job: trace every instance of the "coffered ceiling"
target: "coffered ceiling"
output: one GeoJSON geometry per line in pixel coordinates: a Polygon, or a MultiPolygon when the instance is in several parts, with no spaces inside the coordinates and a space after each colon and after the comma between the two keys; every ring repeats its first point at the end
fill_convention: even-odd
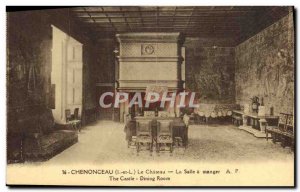
{"type": "Polygon", "coordinates": [[[113,36],[118,33],[131,32],[180,32],[187,37],[201,37],[224,38],[231,38],[238,43],[246,39],[288,14],[290,7],[251,6],[245,7],[223,6],[173,6],[155,7],[145,6],[123,7],[119,6],[109,7],[76,7],[70,9],[71,13],[82,26],[100,37],[104,37],[113,36]]]}

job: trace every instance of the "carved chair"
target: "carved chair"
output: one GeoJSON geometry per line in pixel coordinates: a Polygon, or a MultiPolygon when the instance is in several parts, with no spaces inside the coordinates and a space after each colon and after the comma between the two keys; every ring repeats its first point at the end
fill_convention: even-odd
{"type": "Polygon", "coordinates": [[[172,157],[173,147],[173,136],[172,125],[172,121],[168,120],[158,120],[157,123],[157,130],[156,147],[156,151],[158,154],[159,156],[159,152],[162,151],[161,148],[163,144],[165,147],[164,151],[167,151],[166,147],[167,148],[168,148],[171,155],[172,157]]]}
{"type": "Polygon", "coordinates": [[[80,133],[81,129],[81,119],[79,117],[79,108],[75,108],[74,111],[74,121],[73,119],[75,128],[79,130],[80,133]]]}
{"type": "Polygon", "coordinates": [[[70,109],[66,109],[65,112],[66,119],[66,123],[72,126],[74,130],[75,129],[78,129],[79,133],[81,130],[81,121],[79,117],[79,108],[75,108],[74,110],[74,114],[72,116],[70,109]]]}
{"type": "Polygon", "coordinates": [[[152,156],[153,146],[152,127],[152,121],[150,120],[140,120],[136,122],[136,146],[137,154],[138,156],[142,146],[146,145],[147,149],[149,149],[150,153],[151,157],[152,156]]]}
{"type": "Polygon", "coordinates": [[[73,118],[71,114],[71,110],[70,109],[66,109],[65,112],[66,119],[66,123],[67,123],[72,120],[73,120],[73,118]]]}
{"type": "Polygon", "coordinates": [[[294,149],[294,122],[293,118],[294,118],[292,114],[282,113],[281,112],[279,116],[278,125],[276,126],[271,126],[267,125],[266,132],[266,139],[268,140],[269,132],[271,135],[271,136],[273,143],[280,142],[281,142],[281,146],[284,147],[288,144],[290,145],[292,150],[294,149]]]}

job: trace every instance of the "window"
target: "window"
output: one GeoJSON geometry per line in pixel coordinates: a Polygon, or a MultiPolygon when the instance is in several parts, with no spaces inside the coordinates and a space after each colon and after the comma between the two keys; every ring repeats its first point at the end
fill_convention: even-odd
{"type": "Polygon", "coordinates": [[[83,64],[82,59],[82,44],[59,29],[52,25],[53,40],[52,38],[52,62],[51,83],[55,85],[55,108],[53,111],[54,118],[57,123],[65,123],[65,110],[69,109],[73,112],[75,108],[79,108],[80,112],[82,108],[82,68],[83,64]]]}

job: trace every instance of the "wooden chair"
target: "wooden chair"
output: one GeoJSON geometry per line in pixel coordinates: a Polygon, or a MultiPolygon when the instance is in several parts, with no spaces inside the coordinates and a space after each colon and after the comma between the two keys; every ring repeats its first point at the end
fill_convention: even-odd
{"type": "Polygon", "coordinates": [[[157,123],[157,129],[156,146],[156,151],[158,154],[159,156],[159,152],[163,150],[161,150],[162,145],[165,145],[165,149],[162,151],[169,151],[171,156],[172,156],[173,148],[173,138],[172,125],[172,121],[168,120],[158,120],[157,123]],[[167,148],[169,149],[166,149],[167,148]]]}
{"type": "Polygon", "coordinates": [[[178,148],[182,148],[183,146],[185,150],[186,149],[188,144],[188,128],[184,122],[180,119],[175,119],[172,123],[172,127],[173,143],[173,147],[178,148]]]}
{"type": "Polygon", "coordinates": [[[72,115],[70,111],[70,109],[66,109],[65,111],[66,119],[66,123],[69,124],[74,128],[72,129],[77,129],[80,133],[81,129],[81,121],[79,117],[79,108],[75,108],[74,110],[74,114],[72,115]]]}
{"type": "Polygon", "coordinates": [[[74,111],[74,118],[73,123],[75,127],[76,128],[77,128],[80,133],[81,129],[81,119],[79,117],[79,108],[75,108],[74,111]]]}
{"type": "Polygon", "coordinates": [[[266,133],[266,138],[268,141],[268,135],[270,132],[272,140],[273,143],[280,142],[282,147],[284,147],[288,145],[290,145],[291,149],[294,150],[294,124],[293,115],[291,114],[284,113],[280,113],[278,122],[278,126],[268,126],[267,124],[266,133]]]}
{"type": "Polygon", "coordinates": [[[136,122],[133,120],[130,119],[126,121],[125,129],[124,130],[126,134],[127,146],[128,148],[133,147],[131,148],[136,148],[136,122]]]}
{"type": "Polygon", "coordinates": [[[152,127],[152,121],[150,120],[140,120],[136,122],[136,146],[137,154],[138,156],[142,145],[146,144],[149,149],[150,153],[151,157],[152,156],[153,146],[152,127]]]}
{"type": "Polygon", "coordinates": [[[285,130],[285,126],[287,122],[287,116],[283,114],[280,113],[279,115],[278,124],[277,126],[271,126],[267,125],[266,132],[266,138],[268,141],[268,135],[270,132],[272,140],[274,143],[278,141],[279,141],[278,134],[277,136],[276,132],[283,131],[285,130]]]}
{"type": "Polygon", "coordinates": [[[71,110],[70,109],[66,109],[65,111],[66,123],[70,122],[69,121],[73,120],[72,113],[71,115],[71,110]]]}

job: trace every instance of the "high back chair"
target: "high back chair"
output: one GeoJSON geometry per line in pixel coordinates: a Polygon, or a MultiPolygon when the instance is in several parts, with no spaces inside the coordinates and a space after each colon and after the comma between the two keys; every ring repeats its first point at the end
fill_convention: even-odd
{"type": "Polygon", "coordinates": [[[72,120],[71,110],[70,109],[66,109],[65,111],[66,123],[67,123],[72,120]]]}
{"type": "Polygon", "coordinates": [[[293,114],[284,113],[280,113],[279,115],[278,126],[271,126],[267,125],[266,132],[266,138],[268,141],[268,135],[270,132],[273,143],[274,142],[280,142],[282,147],[285,147],[286,145],[290,145],[291,149],[294,150],[294,119],[293,114]]]}
{"type": "Polygon", "coordinates": [[[165,145],[165,149],[162,151],[169,151],[172,156],[173,148],[173,136],[172,125],[172,121],[168,120],[158,120],[157,123],[157,129],[156,146],[156,153],[157,151],[158,155],[161,150],[162,145],[165,145]]]}
{"type": "Polygon", "coordinates": [[[288,115],[284,114],[285,113],[280,113],[279,115],[278,126],[279,130],[284,131],[286,131],[286,126],[288,118],[288,115]]]}
{"type": "Polygon", "coordinates": [[[274,143],[280,140],[280,139],[278,136],[280,135],[276,133],[280,131],[285,131],[286,127],[287,120],[287,116],[285,114],[281,113],[279,115],[278,124],[274,126],[271,126],[267,124],[266,133],[266,139],[268,140],[269,135],[268,135],[270,132],[272,140],[274,143]]]}
{"type": "Polygon", "coordinates": [[[66,119],[66,123],[72,126],[73,129],[77,129],[80,133],[81,129],[81,120],[79,118],[79,108],[75,108],[74,110],[74,114],[72,116],[71,111],[70,109],[66,109],[65,112],[66,119]]]}
{"type": "Polygon", "coordinates": [[[136,146],[137,154],[138,156],[141,149],[141,145],[142,146],[146,145],[147,149],[149,149],[150,153],[150,155],[152,155],[153,147],[152,127],[152,121],[150,120],[137,120],[136,125],[136,146]]]}

